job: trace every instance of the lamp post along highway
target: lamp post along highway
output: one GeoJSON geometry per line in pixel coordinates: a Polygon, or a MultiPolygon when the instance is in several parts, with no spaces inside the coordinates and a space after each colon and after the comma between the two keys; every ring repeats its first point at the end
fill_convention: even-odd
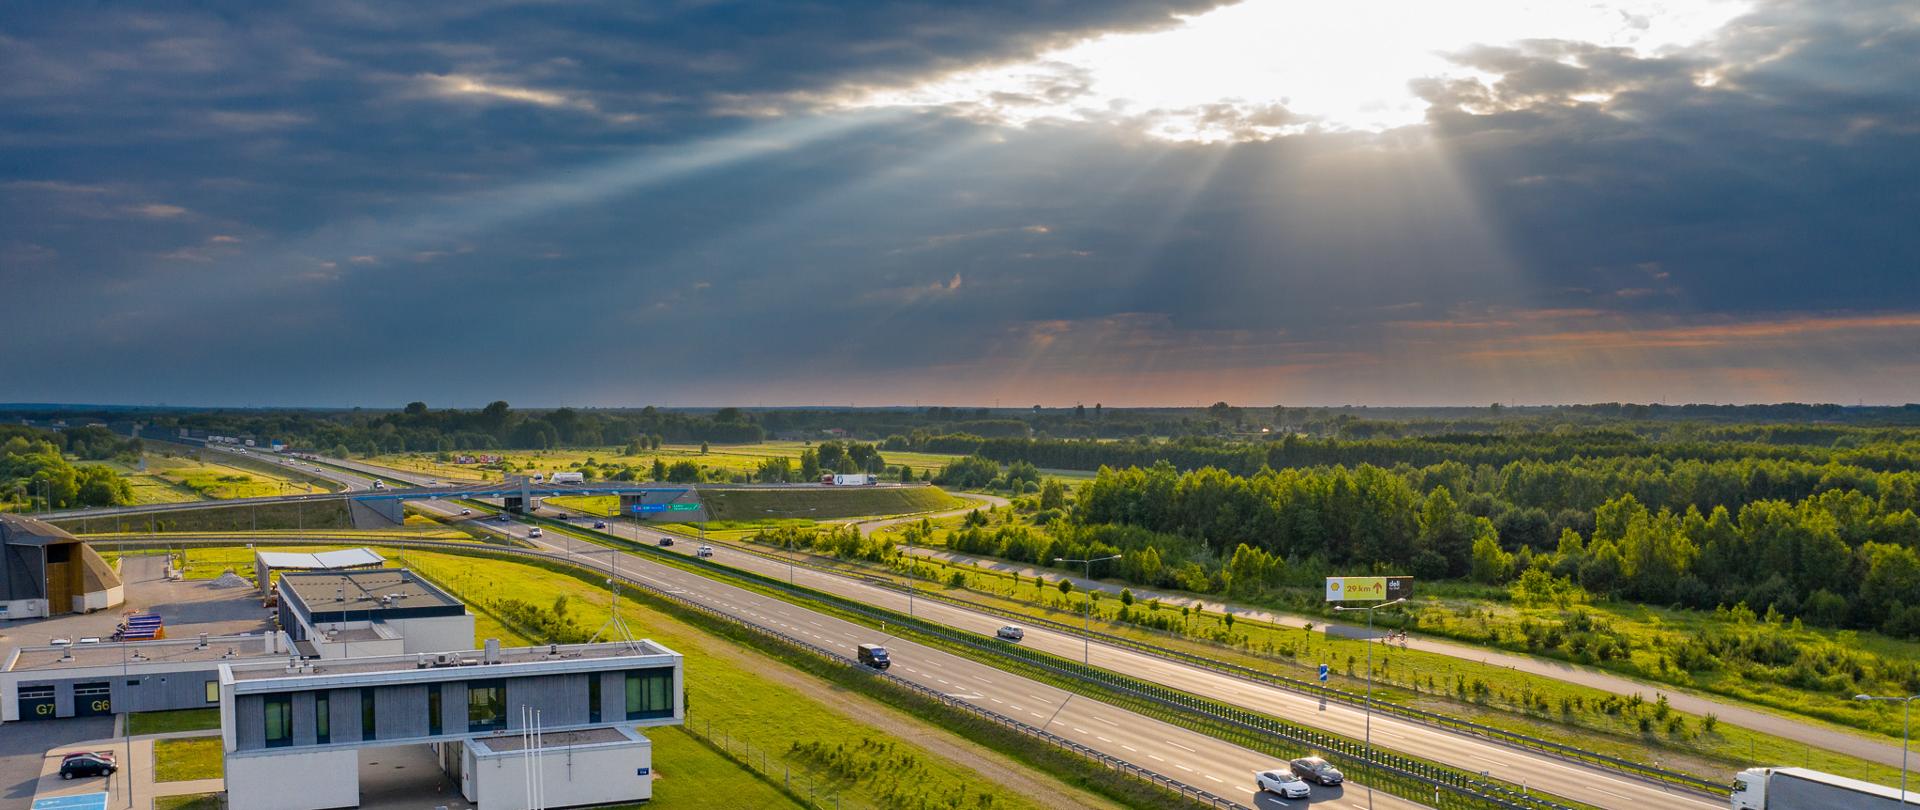
{"type": "MultiPolygon", "coordinates": [[[[1367,761],[1371,762],[1371,745],[1370,740],[1373,678],[1372,661],[1372,652],[1375,640],[1373,636],[1373,618],[1375,610],[1399,605],[1407,601],[1404,597],[1395,600],[1365,607],[1354,607],[1339,605],[1334,606],[1335,612],[1364,611],[1367,616],[1367,626],[1366,641],[1368,645],[1367,668],[1367,683],[1364,714],[1365,720],[1363,743],[1367,761]]],[[[1372,808],[1373,794],[1372,783],[1376,780],[1368,778],[1368,808],[1372,808]]]]}
{"type": "MultiPolygon", "coordinates": [[[[1090,665],[1090,617],[1092,601],[1092,588],[1087,587],[1086,604],[1083,622],[1083,663],[1090,665]]],[[[1097,558],[1081,559],[1053,558],[1055,563],[1082,563],[1085,567],[1085,579],[1091,581],[1091,564],[1095,562],[1119,559],[1121,555],[1115,554],[1097,558]]]]}
{"type": "Polygon", "coordinates": [[[1904,704],[1903,721],[1903,732],[1900,795],[1901,802],[1905,804],[1909,799],[1907,791],[1908,761],[1908,750],[1910,746],[1910,728],[1911,708],[1914,700],[1920,699],[1920,695],[1902,697],[1898,696],[1874,696],[1861,694],[1855,696],[1855,700],[1866,702],[1899,702],[1904,704]]]}

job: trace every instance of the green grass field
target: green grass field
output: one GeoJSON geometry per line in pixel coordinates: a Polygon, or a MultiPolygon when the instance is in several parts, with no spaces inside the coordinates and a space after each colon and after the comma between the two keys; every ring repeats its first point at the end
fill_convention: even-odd
{"type": "Polygon", "coordinates": [[[964,508],[969,502],[936,487],[917,486],[913,487],[814,487],[791,489],[745,490],[703,490],[700,495],[713,519],[725,521],[756,521],[768,519],[795,518],[819,521],[843,518],[910,514],[964,508]]]}
{"type": "MultiPolygon", "coordinates": [[[[765,442],[748,445],[710,445],[707,453],[701,453],[698,445],[667,444],[658,450],[646,450],[637,455],[624,455],[625,447],[566,448],[543,451],[517,450],[495,451],[475,451],[502,456],[504,462],[519,470],[547,472],[570,469],[588,463],[604,468],[617,468],[621,466],[650,467],[655,457],[668,464],[683,460],[692,460],[706,468],[731,472],[752,472],[767,458],[784,457],[792,460],[797,470],[800,453],[810,445],[800,442],[765,442]]],[[[474,478],[499,479],[502,473],[495,469],[484,469],[478,465],[460,465],[439,461],[433,453],[383,454],[369,458],[368,462],[449,478],[474,478]]],[[[905,464],[916,471],[937,469],[960,457],[950,454],[882,451],[882,458],[890,467],[905,464]]]]}
{"type": "Polygon", "coordinates": [[[154,747],[155,767],[155,781],[164,782],[220,778],[223,774],[223,750],[220,736],[215,736],[157,740],[154,747]]]}
{"type": "Polygon", "coordinates": [[[129,716],[129,733],[135,735],[218,729],[220,724],[218,709],[214,707],[171,711],[134,713],[129,716]]]}
{"type": "MultiPolygon", "coordinates": [[[[808,525],[822,521],[891,516],[965,508],[970,502],[932,486],[904,487],[812,487],[785,489],[701,489],[699,495],[712,517],[709,530],[754,530],[782,525],[808,525]]],[[[618,496],[560,496],[548,500],[554,505],[601,515],[612,515],[618,508],[618,496]]]]}
{"type": "Polygon", "coordinates": [[[172,456],[150,453],[145,456],[148,468],[143,472],[130,465],[102,461],[127,476],[135,489],[136,503],[163,503],[301,494],[327,491],[290,476],[278,476],[241,466],[200,460],[187,456],[172,456]]]}
{"type": "Polygon", "coordinates": [[[678,727],[643,729],[653,745],[652,757],[655,776],[653,799],[639,807],[693,810],[725,806],[775,810],[804,807],[742,766],[727,758],[678,727]]]}

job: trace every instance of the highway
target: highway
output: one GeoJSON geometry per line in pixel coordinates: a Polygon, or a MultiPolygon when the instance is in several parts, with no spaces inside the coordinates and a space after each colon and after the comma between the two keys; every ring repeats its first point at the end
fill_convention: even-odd
{"type": "MultiPolygon", "coordinates": [[[[889,636],[879,631],[644,558],[562,537],[529,538],[528,525],[516,522],[473,521],[487,531],[514,537],[541,549],[567,554],[578,564],[606,571],[776,630],[851,657],[858,643],[885,643],[896,661],[889,673],[960,700],[1027,723],[1119,759],[1256,808],[1367,808],[1364,786],[1316,787],[1310,800],[1288,800],[1253,793],[1253,773],[1284,764],[1272,757],[945,652],[889,636]]],[[[1371,806],[1384,810],[1426,806],[1377,792],[1371,806]]],[[[428,502],[419,506],[444,515],[457,516],[458,506],[428,502]]]]}
{"type": "MultiPolygon", "coordinates": [[[[1377,747],[1492,776],[1602,808],[1674,807],[1695,810],[1723,807],[1725,802],[1531,751],[1511,747],[1393,717],[1377,715],[1371,719],[1373,744],[1377,747]]],[[[1022,644],[1066,657],[1087,659],[1092,665],[1360,740],[1369,721],[1359,708],[1192,666],[1139,651],[1086,641],[1078,635],[1030,627],[1022,644]]],[[[798,584],[877,606],[912,613],[921,618],[990,637],[1005,621],[997,616],[916,598],[845,576],[789,563],[718,543],[714,561],[773,577],[790,578],[798,584]]],[[[782,616],[780,627],[793,627],[793,610],[827,621],[825,616],[624,553],[617,555],[622,570],[677,580],[676,587],[692,593],[708,586],[736,591],[728,604],[759,604],[758,614],[782,616]]],[[[560,535],[529,542],[581,556],[611,556],[605,549],[560,535]]],[[[1155,771],[1185,749],[1165,745],[1131,752],[1121,745],[1113,754],[1146,753],[1136,763],[1155,771]]],[[[653,545],[666,532],[613,520],[610,531],[617,536],[653,545]]],[[[354,463],[328,462],[395,481],[421,481],[426,477],[354,463]]],[[[1233,773],[1243,784],[1253,769],[1275,764],[1255,752],[1228,746],[1245,754],[1246,769],[1233,773]]],[[[870,638],[872,631],[848,630],[835,639],[849,646],[870,638]]],[[[699,544],[694,536],[678,535],[674,551],[691,555],[699,544]]],[[[489,524],[488,529],[526,539],[526,526],[489,524]]],[[[1192,783],[1206,787],[1231,775],[1213,772],[1192,783]]],[[[447,515],[458,509],[432,501],[416,503],[447,515]]],[[[1029,696],[1021,711],[1039,711],[1029,696]]],[[[1183,771],[1177,767],[1162,772],[1179,778],[1183,771]]],[[[1223,761],[1208,758],[1195,763],[1223,761]]]]}
{"type": "MultiPolygon", "coordinates": [[[[1374,746],[1492,776],[1602,808],[1722,808],[1723,801],[1532,751],[1515,748],[1389,716],[1376,715],[1370,719],[1374,746]]],[[[1088,644],[1082,636],[1028,627],[1022,644],[1070,658],[1085,658],[1093,665],[1349,737],[1361,739],[1369,720],[1359,708],[1192,666],[1139,651],[1097,643],[1088,644]]],[[[878,606],[898,610],[954,628],[992,636],[1005,619],[943,603],[918,599],[841,575],[781,561],[729,545],[707,542],[716,549],[713,561],[878,606]]],[[[670,550],[691,556],[702,543],[697,537],[612,520],[604,531],[636,542],[655,544],[660,536],[671,535],[677,540],[670,550]]],[[[525,537],[525,528],[515,524],[510,534],[547,547],[583,556],[609,553],[601,547],[559,535],[534,540],[525,537]]],[[[672,570],[623,552],[620,565],[649,566],[655,570],[672,570]]]]}

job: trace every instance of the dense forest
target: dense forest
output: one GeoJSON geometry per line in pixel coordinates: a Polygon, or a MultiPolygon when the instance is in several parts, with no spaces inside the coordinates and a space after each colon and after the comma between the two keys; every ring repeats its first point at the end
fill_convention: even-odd
{"type": "MultiPolygon", "coordinates": [[[[1619,491],[1591,508],[1575,508],[1576,496],[1517,487],[1561,508],[1552,513],[1482,493],[1461,501],[1445,482],[1423,490],[1421,484],[1442,477],[1430,471],[1394,471],[1372,466],[1268,470],[1246,477],[1211,468],[1184,473],[1163,462],[1149,468],[1106,469],[1080,489],[1066,514],[1038,521],[1043,527],[972,522],[948,540],[955,549],[1044,564],[1056,557],[1086,558],[1120,554],[1103,573],[1137,582],[1204,592],[1252,592],[1280,586],[1312,586],[1324,575],[1340,573],[1408,573],[1423,579],[1467,579],[1542,591],[1577,587],[1588,594],[1702,609],[1739,604],[1824,626],[1874,628],[1895,636],[1920,637],[1920,518],[1916,518],[1912,472],[1829,480],[1798,500],[1761,495],[1702,508],[1679,497],[1649,504],[1630,491],[1619,491]]],[[[1536,466],[1547,480],[1571,480],[1542,463],[1536,466]]]]}

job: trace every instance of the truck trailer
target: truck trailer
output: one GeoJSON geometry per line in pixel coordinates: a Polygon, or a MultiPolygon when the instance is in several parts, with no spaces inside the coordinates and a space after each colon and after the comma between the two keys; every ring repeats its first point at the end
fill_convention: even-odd
{"type": "Polygon", "coordinates": [[[847,486],[852,485],[857,486],[874,484],[878,482],[877,476],[866,474],[827,474],[822,476],[821,483],[831,485],[847,486]]]}
{"type": "Polygon", "coordinates": [[[577,484],[584,483],[584,474],[580,472],[555,472],[549,478],[550,482],[556,484],[577,484]]]}
{"type": "Polygon", "coordinates": [[[1737,775],[1731,798],[1732,810],[1899,810],[1913,810],[1920,807],[1920,794],[1909,792],[1903,803],[1900,790],[1863,781],[1802,768],[1756,768],[1742,771],[1737,775]]]}

